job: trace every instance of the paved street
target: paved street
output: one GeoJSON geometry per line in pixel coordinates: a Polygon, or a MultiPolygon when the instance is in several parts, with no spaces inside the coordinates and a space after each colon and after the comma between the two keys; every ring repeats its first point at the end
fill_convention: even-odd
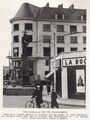
{"type": "MultiPolygon", "coordinates": [[[[3,99],[3,107],[10,108],[25,108],[25,105],[26,101],[29,101],[31,96],[5,96],[4,94],[3,99]]],[[[75,109],[79,108],[83,109],[81,108],[86,108],[83,106],[76,106],[80,104],[82,105],[85,104],[85,101],[76,100],[78,101],[74,100],[64,100],[60,98],[57,99],[57,100],[59,104],[59,107],[62,108],[68,108],[66,109],[74,108],[72,109],[76,108],[75,109]],[[75,104],[77,105],[72,105],[75,104]]],[[[50,106],[51,96],[46,94],[48,93],[45,91],[43,93],[43,100],[48,102],[49,104],[49,108],[50,106]]]]}

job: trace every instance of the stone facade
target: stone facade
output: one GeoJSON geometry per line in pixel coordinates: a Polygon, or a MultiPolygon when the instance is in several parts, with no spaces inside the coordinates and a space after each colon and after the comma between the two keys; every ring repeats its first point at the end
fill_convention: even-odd
{"type": "MultiPolygon", "coordinates": [[[[67,10],[63,8],[59,12],[61,16],[62,14],[62,19],[57,19],[58,15],[57,11],[55,14],[56,8],[51,8],[48,6],[40,8],[27,3],[24,3],[19,10],[14,18],[10,20],[12,28],[12,37],[11,50],[12,62],[12,66],[14,66],[14,62],[20,60],[22,53],[22,39],[24,32],[25,31],[27,35],[32,35],[32,42],[29,43],[27,47],[32,47],[32,55],[28,57],[34,61],[34,66],[33,64],[34,73],[32,74],[40,75],[41,79],[43,80],[45,75],[49,72],[49,64],[46,65],[46,61],[47,59],[47,63],[54,55],[58,55],[61,52],[70,52],[72,47],[77,49],[77,51],[82,51],[86,49],[86,39],[83,43],[83,36],[85,40],[86,38],[86,32],[83,32],[83,26],[86,27],[86,19],[82,19],[84,18],[77,20],[79,19],[74,20],[74,17],[73,17],[75,13],[70,12],[63,14],[61,13],[67,10]],[[52,9],[54,17],[53,19],[51,16],[53,15],[50,16],[52,18],[48,18],[49,15],[46,15],[45,9],[47,12],[47,9],[52,9]],[[32,30],[26,30],[25,29],[25,24],[28,23],[32,24],[32,30]],[[47,31],[42,30],[44,29],[43,25],[50,25],[50,31],[46,30],[47,31]],[[45,36],[49,36],[50,40],[49,42],[43,42],[43,40],[45,36]],[[14,48],[18,48],[16,47],[20,48],[18,50],[18,56],[14,56],[14,48]],[[44,55],[45,53],[44,48],[50,48],[50,51],[46,50],[46,51],[50,52],[50,55],[44,55]],[[72,29],[76,29],[76,31],[75,33],[71,33],[70,30],[70,26],[75,27],[72,29]],[[59,32],[57,32],[57,25],[61,26],[63,30],[59,32]],[[26,6],[31,9],[32,14],[29,15],[28,11],[26,10],[26,6]],[[16,30],[13,29],[15,24],[18,24],[20,29],[16,30]],[[18,40],[16,43],[14,40],[14,36],[18,36],[18,40]],[[70,42],[70,38],[71,36],[74,37],[72,42],[70,42]],[[68,18],[68,14],[73,14],[72,16],[68,18]],[[23,13],[23,10],[26,11],[27,14],[23,13]],[[34,10],[38,10],[38,12],[34,12],[34,10]],[[44,16],[48,16],[46,18],[46,20],[44,16]],[[57,42],[57,39],[59,39],[59,42],[57,42]],[[55,49],[55,54],[54,51],[54,47],[55,49]],[[59,36],[58,38],[56,37],[59,36]],[[35,16],[36,14],[36,18],[35,16]],[[45,72],[46,70],[46,74],[45,72]]],[[[78,9],[76,10],[80,12],[79,18],[82,15],[86,15],[85,10],[81,10],[81,11],[78,9]]],[[[19,69],[15,71],[19,71],[19,69]]],[[[67,9],[69,9],[68,7],[67,9]]],[[[73,52],[73,49],[72,50],[73,52]]]]}

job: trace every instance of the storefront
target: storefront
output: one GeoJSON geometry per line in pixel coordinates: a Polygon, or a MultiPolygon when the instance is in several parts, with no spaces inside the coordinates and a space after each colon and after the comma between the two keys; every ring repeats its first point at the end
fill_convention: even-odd
{"type": "MultiPolygon", "coordinates": [[[[63,72],[65,68],[66,71],[67,72],[62,74],[67,74],[67,92],[68,90],[67,95],[66,97],[68,98],[75,99],[85,99],[86,87],[86,59],[85,55],[84,57],[78,57],[78,56],[74,58],[74,56],[70,57],[72,58],[63,58],[62,61],[63,72]]],[[[64,77],[63,80],[64,82],[64,77]]]]}
{"type": "MultiPolygon", "coordinates": [[[[81,52],[75,51],[77,52],[70,52],[62,53],[57,56],[55,62],[56,60],[56,66],[57,68],[57,63],[59,63],[61,64],[58,64],[58,68],[59,72],[58,73],[56,69],[56,78],[59,78],[57,79],[56,80],[56,85],[57,91],[61,92],[60,93],[60,95],[62,98],[69,99],[67,98],[72,99],[85,99],[86,91],[86,55],[85,51],[79,51],[81,52]],[[60,77],[57,77],[58,76],[60,77]]],[[[53,67],[54,60],[52,58],[51,63],[51,70],[52,72],[54,68],[53,67]]]]}

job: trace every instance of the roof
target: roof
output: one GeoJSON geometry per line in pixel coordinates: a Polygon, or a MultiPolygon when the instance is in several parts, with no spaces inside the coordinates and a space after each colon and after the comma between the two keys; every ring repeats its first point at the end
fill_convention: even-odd
{"type": "Polygon", "coordinates": [[[17,20],[28,19],[36,19],[37,15],[38,15],[39,7],[32,5],[28,3],[23,3],[20,8],[16,14],[13,19],[10,20],[10,22],[17,20]]]}
{"type": "Polygon", "coordinates": [[[71,7],[69,8],[65,8],[59,7],[61,6],[54,8],[56,7],[51,7],[47,6],[45,7],[41,7],[41,8],[28,3],[23,3],[22,5],[16,14],[13,19],[10,20],[10,22],[12,22],[16,20],[30,19],[39,20],[55,20],[55,14],[59,15],[58,16],[58,20],[62,20],[62,14],[63,16],[64,14],[64,18],[63,20],[74,20],[78,21],[77,20],[81,21],[81,16],[83,16],[83,21],[86,21],[86,9],[75,9],[71,7]]]}

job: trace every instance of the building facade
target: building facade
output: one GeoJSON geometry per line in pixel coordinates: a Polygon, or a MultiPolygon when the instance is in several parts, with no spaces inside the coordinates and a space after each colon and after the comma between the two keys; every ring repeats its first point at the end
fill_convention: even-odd
{"type": "Polygon", "coordinates": [[[63,6],[62,4],[57,7],[58,8],[50,7],[48,2],[45,7],[41,7],[41,8],[30,4],[28,3],[23,3],[22,5],[14,17],[10,20],[12,29],[12,35],[11,52],[11,56],[10,58],[12,62],[12,66],[13,76],[16,76],[14,77],[19,78],[20,76],[21,58],[22,54],[22,38],[24,34],[25,31],[29,42],[28,46],[27,44],[27,48],[26,52],[28,57],[29,76],[40,76],[40,79],[44,79],[44,76],[49,73],[51,67],[50,62],[51,58],[58,54],[62,52],[79,51],[87,50],[86,49],[86,10],[84,9],[75,9],[73,4],[68,8],[63,8],[63,6]]]}

